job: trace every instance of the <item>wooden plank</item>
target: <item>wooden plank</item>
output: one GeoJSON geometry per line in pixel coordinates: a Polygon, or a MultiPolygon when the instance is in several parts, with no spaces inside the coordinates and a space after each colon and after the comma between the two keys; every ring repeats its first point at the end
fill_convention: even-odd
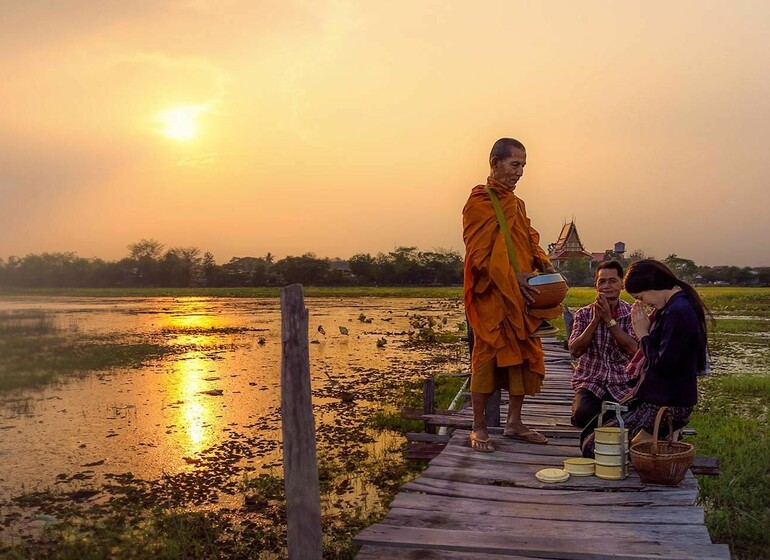
{"type": "Polygon", "coordinates": [[[460,454],[467,455],[471,454],[476,459],[483,461],[502,461],[517,462],[517,455],[551,457],[556,457],[560,463],[566,458],[581,456],[580,451],[576,445],[554,443],[545,445],[533,444],[500,436],[491,436],[496,449],[496,453],[486,453],[482,456],[476,457],[477,452],[470,449],[467,437],[455,435],[450,444],[447,452],[450,456],[460,454]],[[459,438],[458,442],[454,438],[459,438]]]}
{"type": "MultiPolygon", "coordinates": [[[[562,490],[566,489],[575,490],[616,491],[624,490],[633,491],[640,491],[643,486],[637,475],[633,474],[625,480],[613,481],[597,479],[591,480],[596,477],[583,477],[581,481],[575,476],[566,482],[556,485],[539,482],[534,476],[535,468],[525,469],[525,465],[511,471],[492,468],[483,469],[479,468],[471,468],[467,465],[445,466],[433,465],[440,456],[431,462],[423,475],[441,479],[480,484],[507,486],[516,486],[548,490],[562,490]]],[[[648,486],[645,490],[656,492],[666,492],[668,487],[656,487],[648,486]]],[[[697,484],[690,486],[693,496],[697,495],[697,484]]]]}
{"type": "Polygon", "coordinates": [[[404,455],[406,459],[415,460],[430,460],[438,456],[442,452],[447,445],[443,443],[410,443],[404,455]]]}
{"type": "Polygon", "coordinates": [[[606,506],[609,500],[619,507],[649,507],[692,506],[696,503],[697,493],[690,490],[671,489],[666,492],[648,491],[644,489],[637,492],[624,492],[612,493],[609,497],[606,493],[587,490],[562,490],[558,492],[543,492],[537,489],[483,485],[432,477],[423,475],[414,481],[406,484],[402,490],[449,497],[466,497],[470,496],[490,501],[506,501],[519,503],[572,504],[589,507],[594,506],[606,506]]]}
{"type": "MultiPolygon", "coordinates": [[[[468,560],[468,553],[443,550],[434,550],[421,548],[399,547],[400,548],[367,545],[361,548],[356,558],[360,560],[398,560],[402,559],[417,560],[468,560]]],[[[473,560],[541,560],[543,559],[530,556],[524,557],[519,555],[474,553],[473,560]]]]}
{"type": "Polygon", "coordinates": [[[693,458],[693,462],[690,470],[693,474],[700,475],[718,476],[720,473],[719,461],[717,457],[696,456],[693,458]]]}
{"type": "Polygon", "coordinates": [[[447,435],[431,434],[408,432],[406,436],[407,441],[411,442],[432,443],[448,443],[451,437],[452,436],[447,435]]]}
{"type": "Polygon", "coordinates": [[[730,557],[727,545],[718,545],[691,543],[684,539],[671,542],[636,542],[632,540],[617,541],[612,539],[583,537],[576,535],[561,537],[555,535],[514,537],[501,532],[487,532],[405,527],[396,527],[379,524],[365,529],[354,538],[355,543],[361,545],[381,545],[414,547],[472,553],[498,553],[543,556],[554,559],[597,560],[644,560],[652,558],[674,560],[722,560],[730,557]]]}
{"type": "MultiPolygon", "coordinates": [[[[645,524],[637,524],[598,522],[586,522],[578,520],[548,520],[547,525],[550,534],[565,535],[578,534],[584,537],[639,541],[686,540],[693,543],[712,544],[707,528],[702,524],[673,525],[665,523],[645,524]]],[[[443,511],[425,511],[418,515],[412,510],[393,508],[382,523],[386,525],[455,530],[476,530],[482,532],[503,532],[512,537],[525,537],[540,533],[546,524],[540,519],[498,517],[494,515],[480,516],[476,518],[463,515],[451,510],[443,511]]]]}
{"type": "Polygon", "coordinates": [[[606,496],[605,507],[589,507],[573,504],[546,504],[532,503],[526,504],[483,500],[469,497],[453,498],[442,496],[429,496],[408,492],[402,492],[396,496],[391,505],[391,509],[411,510],[417,518],[420,512],[430,512],[442,515],[449,513],[461,515],[475,522],[486,516],[492,516],[511,524],[510,518],[537,520],[554,520],[579,523],[600,522],[607,524],[635,524],[652,525],[664,523],[669,526],[678,525],[699,525],[708,534],[703,525],[704,513],[702,507],[672,506],[664,508],[629,507],[615,507],[611,494],[606,496]]]}

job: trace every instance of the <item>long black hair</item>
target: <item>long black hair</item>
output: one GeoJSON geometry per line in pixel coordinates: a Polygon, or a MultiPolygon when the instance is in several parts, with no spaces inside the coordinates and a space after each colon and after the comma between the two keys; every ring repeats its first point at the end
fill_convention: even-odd
{"type": "Polygon", "coordinates": [[[652,259],[646,259],[633,262],[628,268],[624,280],[624,285],[627,292],[636,294],[650,290],[668,290],[678,286],[692,304],[701,325],[701,341],[704,348],[701,365],[705,366],[707,342],[707,321],[713,324],[713,317],[696,290],[686,282],[680,279],[662,262],[652,259]]]}

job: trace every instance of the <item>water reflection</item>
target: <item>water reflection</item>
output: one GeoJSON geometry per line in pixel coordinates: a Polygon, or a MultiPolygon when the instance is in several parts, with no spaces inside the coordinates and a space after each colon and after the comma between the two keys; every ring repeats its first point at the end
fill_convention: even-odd
{"type": "Polygon", "coordinates": [[[169,437],[179,437],[179,443],[184,450],[186,455],[193,455],[208,447],[213,443],[211,426],[214,422],[219,408],[219,403],[201,392],[210,389],[210,383],[202,379],[211,375],[208,371],[211,365],[211,360],[197,356],[197,352],[175,362],[173,369],[174,373],[168,377],[167,393],[172,403],[174,412],[169,419],[171,424],[177,428],[169,437]]]}
{"type": "Polygon", "coordinates": [[[212,383],[221,379],[221,375],[212,359],[203,350],[216,346],[224,337],[212,333],[224,323],[220,315],[212,313],[209,300],[202,298],[186,298],[182,300],[176,300],[165,316],[161,329],[180,333],[169,343],[195,348],[179,357],[172,365],[172,372],[167,378],[167,393],[173,412],[168,419],[174,429],[168,429],[169,437],[178,439],[178,443],[186,456],[193,456],[214,444],[213,427],[221,409],[221,403],[216,396],[204,392],[217,390],[212,383]]]}
{"type": "MultiPolygon", "coordinates": [[[[186,491],[211,487],[214,476],[218,488],[231,488],[247,471],[280,473],[280,311],[278,299],[153,298],[108,300],[0,298],[0,311],[40,309],[75,320],[80,327],[72,339],[120,344],[149,343],[168,348],[163,358],[81,377],[66,377],[66,382],[23,393],[34,404],[35,414],[28,414],[22,401],[12,415],[0,413],[0,498],[16,495],[21,489],[56,484],[57,490],[77,490],[85,475],[96,488],[115,473],[130,473],[138,479],[157,481],[176,476],[186,491]]],[[[428,351],[407,345],[410,314],[417,313],[461,319],[461,312],[421,300],[308,300],[312,343],[310,350],[319,455],[355,470],[348,478],[354,481],[361,477],[371,453],[375,462],[382,462],[376,450],[391,439],[367,430],[370,414],[392,400],[391,393],[443,365],[422,363],[428,351]],[[339,397],[343,390],[355,398],[345,402],[339,397]],[[373,319],[371,323],[355,320],[362,314],[373,319]],[[383,337],[388,341],[384,347],[376,343],[383,337]]],[[[334,500],[346,496],[374,496],[375,490],[356,483],[333,489],[334,500]]]]}

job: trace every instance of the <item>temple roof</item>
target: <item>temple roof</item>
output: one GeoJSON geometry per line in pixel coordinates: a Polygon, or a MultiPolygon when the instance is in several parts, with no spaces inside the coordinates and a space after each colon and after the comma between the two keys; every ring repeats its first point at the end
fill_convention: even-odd
{"type": "Polygon", "coordinates": [[[586,257],[590,259],[593,256],[585,250],[576,228],[574,221],[564,224],[561,231],[557,242],[550,247],[549,256],[551,260],[563,258],[579,258],[586,257]]]}

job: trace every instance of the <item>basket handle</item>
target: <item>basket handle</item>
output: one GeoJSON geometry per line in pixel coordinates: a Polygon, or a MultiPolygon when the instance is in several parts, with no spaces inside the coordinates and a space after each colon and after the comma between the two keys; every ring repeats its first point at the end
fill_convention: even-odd
{"type": "Polygon", "coordinates": [[[673,442],[673,415],[666,406],[661,406],[656,416],[654,427],[651,450],[654,455],[658,455],[658,440],[660,423],[664,414],[668,411],[668,416],[669,432],[668,439],[673,442]]]}

